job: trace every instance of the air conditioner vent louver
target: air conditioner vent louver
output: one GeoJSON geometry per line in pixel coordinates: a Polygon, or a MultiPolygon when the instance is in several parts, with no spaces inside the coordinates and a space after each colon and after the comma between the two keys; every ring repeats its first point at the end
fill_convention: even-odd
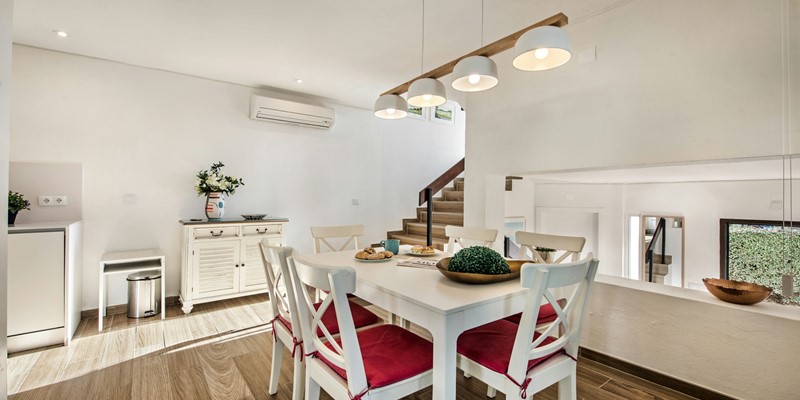
{"type": "Polygon", "coordinates": [[[296,102],[253,95],[251,99],[250,119],[292,124],[303,126],[327,129],[331,127],[335,121],[335,110],[331,108],[296,102]]]}

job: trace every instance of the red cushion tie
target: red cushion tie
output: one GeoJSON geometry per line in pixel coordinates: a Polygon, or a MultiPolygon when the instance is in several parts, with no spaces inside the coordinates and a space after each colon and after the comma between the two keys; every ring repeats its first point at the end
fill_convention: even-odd
{"type": "Polygon", "coordinates": [[[307,357],[315,358],[317,357],[319,353],[318,351],[316,351],[309,353],[305,353],[304,356],[307,357]]]}
{"type": "Polygon", "coordinates": [[[277,342],[277,337],[275,329],[275,322],[278,318],[276,315],[275,317],[267,323],[271,324],[272,330],[272,335],[275,342],[277,342]]]}
{"type": "Polygon", "coordinates": [[[295,352],[298,347],[300,347],[300,361],[303,362],[304,352],[302,344],[304,342],[300,341],[298,342],[296,338],[293,335],[292,340],[293,340],[292,357],[293,359],[295,356],[295,352]]]}
{"type": "Polygon", "coordinates": [[[348,391],[348,395],[351,400],[360,400],[366,395],[369,390],[369,387],[366,388],[366,389],[359,394],[353,397],[349,390],[348,391]]]}
{"type": "Polygon", "coordinates": [[[527,388],[530,383],[532,380],[532,378],[528,377],[524,380],[523,380],[522,384],[519,383],[514,380],[511,376],[506,373],[505,376],[521,389],[520,392],[520,398],[524,399],[527,398],[527,388]]]}

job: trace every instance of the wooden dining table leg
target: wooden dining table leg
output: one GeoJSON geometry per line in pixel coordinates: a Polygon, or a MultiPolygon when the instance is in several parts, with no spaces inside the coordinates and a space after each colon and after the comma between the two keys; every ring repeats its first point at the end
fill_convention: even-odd
{"type": "Polygon", "coordinates": [[[434,322],[430,327],[430,331],[433,337],[433,399],[452,400],[456,399],[456,347],[458,336],[462,333],[464,329],[463,313],[457,313],[445,316],[440,320],[434,322]]]}

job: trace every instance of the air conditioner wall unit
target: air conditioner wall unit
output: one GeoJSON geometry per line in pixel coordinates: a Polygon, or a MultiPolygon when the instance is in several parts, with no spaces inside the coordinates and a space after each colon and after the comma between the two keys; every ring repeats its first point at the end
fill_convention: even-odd
{"type": "Polygon", "coordinates": [[[335,121],[335,110],[331,108],[297,102],[260,96],[252,95],[251,98],[250,119],[257,120],[284,123],[292,124],[309,127],[325,129],[332,127],[335,121]]]}

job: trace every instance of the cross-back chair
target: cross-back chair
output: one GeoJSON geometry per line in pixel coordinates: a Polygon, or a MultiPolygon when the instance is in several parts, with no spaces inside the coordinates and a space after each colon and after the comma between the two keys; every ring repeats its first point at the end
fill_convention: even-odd
{"type": "Polygon", "coordinates": [[[311,232],[314,239],[314,253],[319,254],[325,249],[328,251],[342,251],[351,248],[357,251],[360,247],[359,242],[359,238],[364,235],[364,225],[348,225],[346,226],[325,226],[311,227],[311,232]],[[345,241],[340,245],[333,244],[329,239],[335,239],[340,237],[345,241]],[[349,247],[352,243],[354,247],[349,247]]]}
{"type": "Polygon", "coordinates": [[[547,263],[536,250],[538,248],[546,248],[558,251],[563,251],[563,253],[551,263],[560,263],[571,257],[571,262],[577,262],[585,244],[585,238],[580,237],[553,235],[521,231],[517,231],[515,235],[515,240],[520,246],[520,259],[528,259],[528,253],[532,254],[530,259],[540,263],[547,263]]]}
{"type": "Polygon", "coordinates": [[[446,251],[452,254],[457,250],[456,245],[460,248],[465,248],[471,245],[479,245],[488,247],[492,247],[498,233],[497,229],[492,229],[472,227],[466,227],[447,225],[445,228],[445,233],[449,240],[446,251]]]}
{"type": "Polygon", "coordinates": [[[457,345],[458,364],[460,368],[506,394],[507,399],[519,397],[525,399],[558,381],[559,400],[576,400],[576,369],[579,343],[588,301],[598,265],[597,259],[588,258],[578,262],[559,265],[526,263],[522,266],[521,285],[528,289],[521,323],[517,325],[503,319],[466,331],[459,337],[457,345]],[[542,333],[536,330],[536,321],[543,303],[551,305],[556,314],[556,318],[542,333]],[[560,305],[552,292],[555,288],[574,287],[564,306],[560,305]]]}
{"type": "Polygon", "coordinates": [[[432,384],[432,343],[398,326],[388,324],[356,331],[347,303],[347,294],[355,291],[357,273],[350,267],[333,267],[315,264],[296,256],[288,260],[293,272],[293,281],[298,298],[300,322],[306,337],[311,337],[310,332],[320,329],[323,334],[306,341],[307,399],[315,400],[319,398],[321,387],[335,399],[347,400],[358,399],[397,399],[415,392],[432,384]],[[322,314],[330,308],[335,309],[340,329],[340,335],[337,339],[322,325],[322,314]],[[309,292],[311,288],[330,292],[319,307],[313,305],[309,292]]]}
{"type": "MultiPolygon", "coordinates": [[[[272,354],[269,393],[273,395],[277,393],[279,378],[284,350],[289,350],[293,359],[293,389],[292,400],[304,399],[305,366],[303,352],[303,335],[300,326],[297,300],[291,280],[289,266],[287,259],[296,253],[290,246],[273,246],[269,244],[268,239],[263,239],[260,244],[268,286],[268,291],[273,318],[271,322],[274,340],[274,344],[272,354]]],[[[355,303],[348,303],[354,320],[354,325],[360,328],[382,322],[374,313],[355,303]]],[[[332,308],[328,313],[323,316],[323,321],[328,331],[335,335],[339,332],[338,321],[332,308]]]]}

